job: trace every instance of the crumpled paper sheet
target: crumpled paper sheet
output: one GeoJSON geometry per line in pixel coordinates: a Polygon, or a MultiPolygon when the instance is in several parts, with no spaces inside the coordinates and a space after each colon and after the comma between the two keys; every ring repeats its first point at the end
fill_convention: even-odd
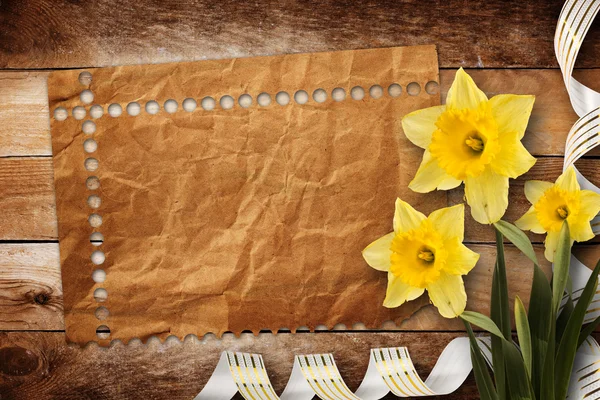
{"type": "Polygon", "coordinates": [[[388,320],[399,323],[428,302],[426,297],[393,310],[382,307],[388,276],[367,266],[360,251],[372,241],[391,231],[395,198],[400,197],[426,213],[447,204],[444,192],[420,195],[407,188],[419,164],[423,151],[410,143],[402,133],[401,118],[411,111],[440,104],[439,94],[426,94],[425,83],[439,80],[435,46],[406,47],[212,61],[90,69],[92,80],[88,86],[77,81],[81,70],[52,72],[48,82],[51,114],[58,107],[84,106],[87,112],[84,120],[51,118],[52,140],[67,339],[76,342],[123,340],[196,334],[287,329],[325,325],[362,323],[375,330],[388,320]],[[217,100],[227,94],[237,100],[244,93],[252,95],[252,106],[223,110],[217,100]],[[329,93],[323,104],[310,99],[305,105],[294,103],[293,94],[302,89],[310,94],[320,87],[329,93]],[[199,104],[204,95],[217,99],[216,109],[206,112],[199,104]],[[286,90],[293,100],[283,107],[275,102],[275,93],[286,90]],[[89,258],[94,250],[102,250],[107,258],[101,266],[94,265],[89,258]],[[129,102],[139,102],[143,111],[137,116],[129,116],[125,110],[129,102]],[[93,137],[99,147],[92,155],[84,152],[83,141],[93,137]],[[258,106],[256,98],[262,92],[270,93],[273,102],[267,107],[258,106]],[[154,99],[162,106],[155,116],[144,111],[144,105],[154,99]],[[167,98],[178,101],[178,111],[170,115],[162,107],[167,98]],[[183,111],[181,102],[189,97],[199,102],[194,112],[183,111]],[[99,267],[107,273],[105,283],[93,282],[91,273],[99,267]],[[385,89],[394,82],[403,88],[400,98],[391,97],[385,89]],[[104,242],[99,248],[89,243],[92,231],[104,234],[104,242]],[[113,118],[106,112],[111,103],[120,103],[123,115],[113,118]],[[97,158],[99,169],[90,173],[83,166],[87,157],[97,158]],[[87,88],[95,95],[92,104],[83,105],[79,94],[87,88]],[[373,99],[368,89],[376,83],[384,88],[384,97],[373,99]],[[346,99],[338,102],[330,98],[333,88],[345,88],[346,99]],[[362,100],[351,99],[350,90],[359,85],[367,92],[362,100]],[[89,111],[94,103],[103,106],[104,116],[93,120],[89,111]],[[109,326],[110,338],[99,340],[95,332],[99,325],[109,326]],[[88,190],[85,180],[92,175],[99,177],[100,189],[88,190]],[[102,215],[102,225],[93,229],[87,221],[91,213],[102,215]],[[93,295],[96,288],[106,288],[109,297],[99,304],[93,295]],[[101,206],[95,211],[86,202],[92,193],[101,197],[101,206]],[[99,305],[108,308],[110,315],[100,322],[94,313],[99,305]],[[86,119],[96,123],[95,134],[81,132],[86,119]],[[408,95],[406,88],[410,82],[420,83],[420,94],[408,95]]]}

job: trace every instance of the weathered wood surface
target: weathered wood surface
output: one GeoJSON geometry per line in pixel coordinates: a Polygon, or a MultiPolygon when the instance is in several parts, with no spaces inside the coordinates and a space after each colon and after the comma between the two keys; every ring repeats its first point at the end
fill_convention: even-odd
{"type": "MultiPolygon", "coordinates": [[[[552,45],[556,22],[564,0],[531,1],[473,0],[460,2],[431,0],[322,1],[308,4],[300,1],[218,2],[207,0],[151,1],[119,2],[104,0],[91,2],[66,0],[2,0],[0,7],[0,68],[54,68],[99,66],[221,58],[435,43],[439,47],[441,67],[557,67],[552,45]]],[[[580,58],[582,67],[599,67],[600,31],[596,25],[591,31],[580,58]]]]}
{"type": "MultiPolygon", "coordinates": [[[[14,158],[0,158],[0,210],[2,210],[2,222],[0,226],[0,240],[57,240],[57,224],[53,180],[52,159],[48,157],[16,157],[14,158]]],[[[525,197],[523,188],[525,180],[534,179],[553,181],[561,174],[563,161],[560,157],[540,157],[530,172],[511,182],[508,210],[505,219],[513,222],[526,212],[530,205],[525,197]]],[[[476,223],[468,211],[465,223],[465,241],[475,243],[490,242],[494,240],[493,232],[486,226],[476,223]]],[[[600,183],[600,171],[597,159],[584,159],[578,162],[578,166],[584,175],[593,182],[600,183]]],[[[448,192],[448,203],[451,205],[464,202],[464,195],[462,187],[448,192]]],[[[530,234],[530,238],[535,242],[543,242],[543,236],[530,234]]],[[[600,239],[594,239],[597,243],[600,239]]]]}
{"type": "MultiPolygon", "coordinates": [[[[577,115],[573,112],[559,70],[510,70],[499,70],[473,70],[469,71],[477,83],[490,97],[500,93],[531,94],[536,95],[536,101],[524,141],[527,148],[535,155],[544,155],[559,156],[563,154],[566,136],[569,130],[577,119],[577,115]]],[[[0,157],[17,156],[48,156],[52,155],[49,128],[47,90],[46,80],[49,72],[0,72],[0,157]]],[[[600,70],[577,70],[576,75],[579,80],[592,86],[600,79],[600,70]]],[[[443,100],[455,76],[455,70],[440,70],[441,95],[443,100]]],[[[600,150],[591,154],[600,155],[600,150]]]]}
{"type": "MultiPolygon", "coordinates": [[[[325,1],[309,5],[296,2],[212,2],[205,0],[115,2],[107,0],[93,2],[37,0],[1,0],[0,11],[0,69],[37,69],[151,63],[433,43],[438,47],[441,68],[526,68],[517,70],[473,70],[469,72],[487,93],[536,93],[537,100],[524,143],[533,154],[553,158],[542,158],[526,179],[552,179],[560,173],[565,136],[575,119],[558,70],[539,70],[534,68],[557,68],[552,42],[556,21],[564,0],[519,2],[502,0],[455,2],[428,0],[350,2],[325,1]]],[[[343,375],[353,390],[363,377],[370,347],[407,345],[423,377],[430,370],[446,343],[463,332],[339,333],[245,336],[239,339],[173,342],[99,348],[93,345],[83,348],[65,345],[63,332],[43,332],[63,329],[62,300],[51,165],[51,153],[45,80],[49,71],[0,72],[0,243],[0,265],[0,331],[19,330],[0,334],[0,399],[92,398],[97,399],[192,399],[208,378],[222,349],[262,352],[275,387],[280,391],[289,375],[293,353],[333,352],[343,375]],[[31,240],[53,243],[26,243],[31,240]]],[[[482,254],[482,262],[466,280],[470,308],[486,312],[494,247],[488,244],[470,245],[482,254]]],[[[433,307],[428,305],[402,324],[401,330],[448,330],[463,329],[456,321],[441,319],[433,307]]],[[[529,264],[510,246],[508,250],[511,294],[525,294],[532,273],[529,264]]],[[[600,68],[600,24],[594,24],[579,56],[578,67],[600,68]]],[[[527,208],[520,180],[511,182],[511,206],[506,216],[511,221],[527,208]]],[[[467,236],[471,242],[488,242],[493,238],[488,230],[467,219],[467,236]]],[[[600,256],[600,244],[581,245],[577,253],[589,266],[600,256]]],[[[471,377],[457,393],[444,398],[465,400],[479,398],[471,377]]],[[[576,77],[596,89],[600,70],[576,70],[576,77]]],[[[598,184],[597,160],[587,160],[579,166],[598,184]]],[[[441,89],[443,97],[452,80],[454,70],[441,70],[441,89]]],[[[449,203],[462,202],[462,191],[449,192],[449,203]]],[[[541,260],[541,245],[536,246],[541,260]]]]}
{"type": "MultiPolygon", "coordinates": [[[[227,350],[262,353],[270,379],[276,391],[281,393],[290,375],[295,354],[320,353],[332,353],[345,381],[352,390],[356,390],[366,372],[370,348],[407,346],[418,371],[425,380],[445,346],[460,333],[341,333],[262,334],[258,336],[243,334],[238,340],[228,335],[222,340],[207,338],[202,341],[190,336],[183,342],[167,340],[164,344],[152,339],[145,345],[138,342],[126,346],[117,342],[109,348],[100,348],[93,343],[84,348],[66,345],[63,333],[33,332],[29,333],[0,333],[0,398],[14,400],[47,399],[144,399],[175,399],[190,400],[200,391],[209,378],[222,351],[227,350]]],[[[469,377],[466,383],[454,394],[443,399],[479,399],[473,378],[469,377]]]]}
{"type": "MultiPolygon", "coordinates": [[[[58,246],[56,243],[30,243],[28,244],[0,244],[0,330],[64,330],[58,246]]],[[[465,279],[466,289],[469,294],[467,309],[489,314],[489,300],[495,254],[495,246],[488,244],[472,244],[470,248],[481,254],[481,259],[475,268],[465,279]]],[[[506,255],[510,295],[511,300],[517,294],[528,304],[530,282],[532,278],[532,266],[525,256],[511,246],[506,246],[506,255]]],[[[461,321],[445,319],[439,316],[433,306],[427,306],[397,327],[392,324],[384,324],[385,329],[439,331],[464,330],[461,321]]],[[[577,254],[584,263],[593,266],[600,256],[600,245],[584,245],[577,248],[577,254]]],[[[543,246],[536,244],[537,255],[545,272],[549,275],[551,270],[550,264],[543,259],[543,246]]]]}

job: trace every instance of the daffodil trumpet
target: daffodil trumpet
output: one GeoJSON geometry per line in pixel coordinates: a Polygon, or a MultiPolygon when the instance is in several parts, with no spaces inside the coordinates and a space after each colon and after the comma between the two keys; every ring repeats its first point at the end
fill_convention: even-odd
{"type": "Polygon", "coordinates": [[[378,239],[366,247],[363,252],[364,259],[372,268],[389,273],[386,296],[383,305],[389,308],[397,307],[420,296],[427,290],[430,299],[441,315],[447,318],[454,318],[464,311],[467,299],[462,276],[467,274],[477,263],[479,255],[466,247],[462,242],[464,238],[464,205],[459,205],[434,211],[427,217],[402,200],[397,198],[395,205],[395,214],[393,220],[393,232],[378,239]]]}
{"type": "Polygon", "coordinates": [[[455,188],[464,182],[466,199],[474,219],[483,224],[491,224],[501,219],[508,206],[509,178],[516,178],[529,170],[535,163],[535,158],[526,150],[521,141],[524,135],[535,100],[534,96],[505,94],[496,96],[489,99],[476,85],[471,77],[462,68],[457,71],[455,79],[447,95],[446,104],[416,111],[405,116],[402,121],[403,132],[411,142],[425,150],[421,164],[409,186],[412,190],[422,193],[455,188]]]}

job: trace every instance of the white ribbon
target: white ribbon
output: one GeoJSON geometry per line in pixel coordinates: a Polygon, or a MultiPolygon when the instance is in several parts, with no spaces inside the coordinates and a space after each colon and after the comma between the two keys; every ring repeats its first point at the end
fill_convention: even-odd
{"type": "MultiPolygon", "coordinates": [[[[554,44],[557,58],[572,106],[580,118],[571,129],[567,137],[563,171],[571,165],[575,168],[574,163],[600,143],[600,94],[577,81],[572,75],[576,59],[584,39],[600,8],[600,0],[567,0],[561,12],[556,30],[554,44]]],[[[600,346],[591,336],[578,350],[576,357],[568,395],[569,399],[600,399],[600,346]]],[[[573,284],[573,302],[578,300],[592,271],[571,254],[570,276],[573,284]]],[[[585,323],[589,323],[600,316],[600,291],[597,291],[586,313],[585,323]]],[[[582,188],[600,193],[600,189],[588,180],[576,169],[578,180],[582,188]]],[[[592,221],[592,231],[597,235],[600,231],[600,217],[596,216],[592,221]]]]}
{"type": "MultiPolygon", "coordinates": [[[[361,384],[354,394],[344,382],[336,365],[332,354],[297,355],[294,361],[293,370],[285,389],[280,396],[276,394],[269,380],[262,357],[257,354],[223,352],[213,374],[204,388],[193,400],[229,400],[238,392],[247,400],[310,400],[316,396],[323,400],[377,400],[391,392],[400,398],[444,395],[454,392],[466,379],[472,369],[468,338],[455,338],[445,348],[427,379],[423,382],[414,367],[408,351],[405,347],[372,349],[368,368],[361,384]]],[[[488,339],[481,339],[480,344],[486,359],[490,359],[488,339]]]]}

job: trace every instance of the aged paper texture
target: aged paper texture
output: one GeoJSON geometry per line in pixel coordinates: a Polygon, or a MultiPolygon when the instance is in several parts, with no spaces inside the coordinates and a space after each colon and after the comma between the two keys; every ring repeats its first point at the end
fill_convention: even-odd
{"type": "Polygon", "coordinates": [[[101,343],[116,339],[180,336],[195,334],[289,329],[361,322],[373,330],[390,320],[399,323],[428,302],[426,297],[393,310],[382,307],[388,277],[366,265],[360,252],[370,242],[391,231],[395,198],[400,197],[425,213],[446,205],[445,192],[420,195],[407,189],[423,153],[406,139],[401,128],[401,116],[418,109],[438,105],[440,96],[426,92],[426,83],[439,81],[435,46],[421,46],[183,63],[90,69],[91,81],[79,82],[80,71],[55,71],[49,79],[50,110],[63,107],[70,113],[66,121],[52,116],[51,123],[67,339],[79,343],[97,340],[96,328],[105,324],[111,332],[101,343]],[[304,89],[310,99],[303,105],[294,100],[294,93],[304,89]],[[181,105],[186,97],[197,101],[197,109],[187,112],[181,105]],[[106,259],[99,266],[90,261],[93,251],[102,251],[106,259]],[[213,110],[205,110],[200,103],[207,95],[217,101],[213,110]],[[219,105],[222,96],[231,96],[236,102],[230,110],[219,105]],[[145,111],[145,104],[156,100],[161,108],[155,115],[145,111]],[[276,93],[286,92],[292,100],[286,105],[277,104],[276,93]],[[138,102],[142,110],[136,117],[128,114],[127,105],[138,102]],[[105,282],[95,282],[91,275],[98,268],[106,272],[105,282]],[[167,112],[163,103],[171,98],[179,104],[176,112],[167,112]],[[119,104],[123,113],[116,118],[108,114],[110,104],[119,104]],[[388,93],[388,86],[399,83],[403,91],[396,98],[388,93]],[[90,154],[83,149],[86,139],[93,139],[98,147],[90,154]],[[271,104],[262,106],[256,101],[260,93],[270,94],[271,104]],[[364,98],[357,100],[349,95],[356,86],[364,89],[364,98]],[[238,101],[243,94],[250,94],[253,103],[243,108],[238,101]],[[332,98],[334,88],[343,88],[346,98],[339,101],[332,98]],[[315,101],[313,92],[322,88],[327,94],[324,102],[315,101]],[[93,294],[102,288],[108,293],[105,301],[98,303],[93,294]],[[93,231],[103,234],[103,244],[89,242],[93,231]],[[85,119],[73,118],[73,108],[85,109],[85,119]],[[407,88],[414,81],[421,89],[409,94],[407,88]],[[372,85],[381,85],[381,97],[377,89],[370,93],[372,85]],[[90,96],[89,89],[94,97],[90,104],[82,103],[90,96]]]}

